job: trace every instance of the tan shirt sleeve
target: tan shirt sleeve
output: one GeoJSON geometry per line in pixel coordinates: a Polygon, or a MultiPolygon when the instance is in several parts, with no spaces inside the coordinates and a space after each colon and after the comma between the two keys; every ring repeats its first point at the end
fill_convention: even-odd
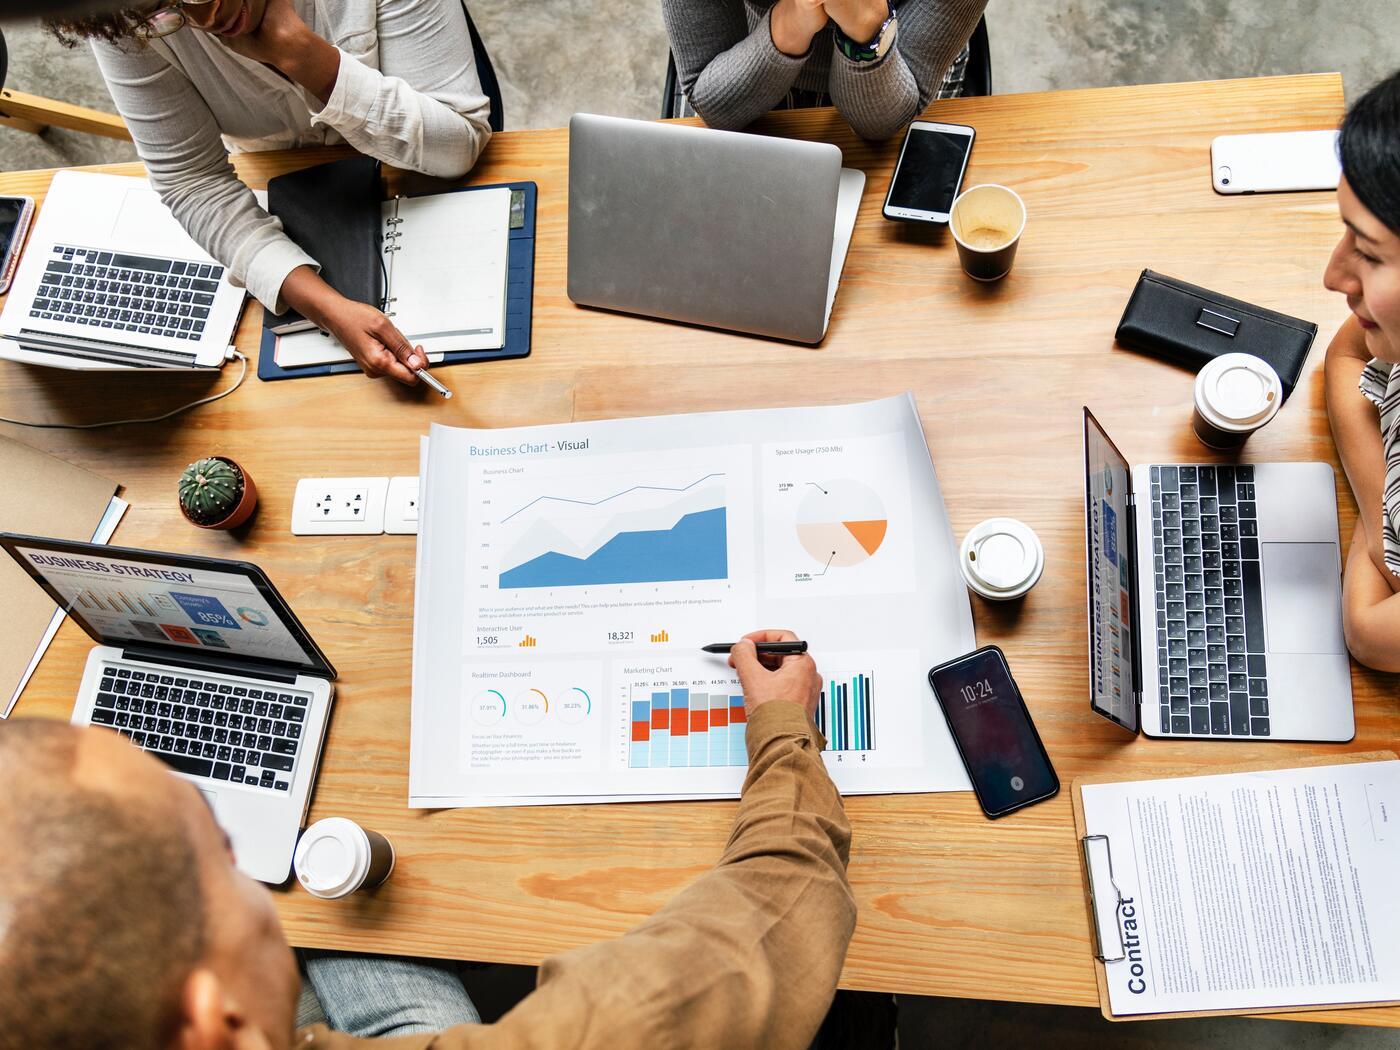
{"type": "MultiPolygon", "coordinates": [[[[750,764],[733,831],[717,867],[689,886],[650,919],[617,940],[590,946],[544,961],[536,990],[494,1026],[460,1026],[439,1035],[379,1041],[375,1045],[403,1050],[482,1050],[493,1047],[614,1050],[724,1046],[803,1050],[810,1044],[830,1003],[855,924],[856,908],[846,875],[851,833],[840,797],[821,760],[822,738],[802,709],[792,703],[770,702],[754,710],[745,732],[750,764]]],[[[318,1028],[302,1033],[302,1046],[342,1050],[370,1044],[318,1028]]]]}

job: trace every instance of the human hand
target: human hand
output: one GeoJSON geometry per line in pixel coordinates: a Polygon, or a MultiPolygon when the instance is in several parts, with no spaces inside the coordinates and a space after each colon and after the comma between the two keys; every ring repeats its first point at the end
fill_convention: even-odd
{"type": "Polygon", "coordinates": [[[310,266],[299,266],[289,273],[280,290],[280,299],[314,324],[333,335],[371,378],[388,376],[405,385],[415,386],[419,381],[413,370],[428,367],[426,354],[421,347],[414,347],[379,309],[344,297],[334,289],[310,266]]]}
{"type": "Polygon", "coordinates": [[[889,5],[886,0],[825,0],[826,13],[849,39],[859,44],[865,44],[874,38],[889,15],[889,5]]]}
{"type": "Polygon", "coordinates": [[[770,34],[776,49],[791,57],[802,57],[810,48],[812,39],[827,24],[828,16],[822,0],[779,0],[770,10],[770,34]]]}
{"type": "MultiPolygon", "coordinates": [[[[233,28],[235,33],[215,34],[232,50],[244,57],[279,68],[297,55],[312,32],[296,11],[291,0],[244,0],[242,6],[248,20],[249,31],[240,33],[236,32],[244,15],[237,12],[206,28],[213,30],[225,27],[233,28]],[[261,19],[256,18],[261,8],[261,19]]],[[[218,17],[222,17],[224,7],[230,6],[228,0],[217,3],[218,17]]]]}
{"type": "Polygon", "coordinates": [[[754,643],[796,641],[798,636],[787,630],[764,630],[748,634],[731,649],[729,663],[738,673],[745,700],[746,712],[750,714],[765,703],[783,701],[794,703],[804,708],[810,716],[815,716],[821,687],[821,679],[811,654],[783,656],[759,656],[754,643]]]}

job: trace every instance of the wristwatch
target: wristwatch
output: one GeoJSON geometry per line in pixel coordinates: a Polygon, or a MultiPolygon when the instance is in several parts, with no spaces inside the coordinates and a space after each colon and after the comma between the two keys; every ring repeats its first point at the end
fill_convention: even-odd
{"type": "Polygon", "coordinates": [[[892,0],[887,0],[888,16],[881,25],[875,37],[868,43],[857,43],[845,34],[838,26],[834,27],[834,38],[837,47],[845,57],[854,62],[874,62],[882,59],[892,46],[895,40],[897,31],[897,16],[892,0]]]}

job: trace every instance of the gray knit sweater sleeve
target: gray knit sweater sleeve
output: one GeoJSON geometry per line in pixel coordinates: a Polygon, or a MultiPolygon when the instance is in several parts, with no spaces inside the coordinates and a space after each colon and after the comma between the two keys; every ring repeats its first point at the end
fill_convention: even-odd
{"type": "Polygon", "coordinates": [[[662,12],[681,85],[696,112],[711,128],[742,129],[774,107],[792,87],[808,56],[792,57],[780,52],[773,43],[767,12],[750,33],[742,0],[662,0],[662,12]]]}
{"type": "Polygon", "coordinates": [[[781,53],[773,44],[770,25],[771,6],[750,32],[743,0],[661,0],[663,16],[681,84],[695,110],[712,128],[743,129],[778,103],[808,66],[819,76],[829,67],[828,90],[835,105],[856,133],[869,140],[887,139],[915,117],[935,95],[944,73],[974,30],[988,0],[896,0],[899,24],[895,47],[878,63],[854,63],[839,52],[829,31],[818,34],[808,55],[794,57],[781,53]]]}
{"type": "Polygon", "coordinates": [[[896,5],[898,24],[896,43],[881,61],[874,63],[852,62],[833,45],[829,90],[834,104],[857,134],[866,140],[879,141],[889,138],[917,116],[933,98],[945,72],[969,38],[985,8],[987,0],[906,0],[896,5]]]}

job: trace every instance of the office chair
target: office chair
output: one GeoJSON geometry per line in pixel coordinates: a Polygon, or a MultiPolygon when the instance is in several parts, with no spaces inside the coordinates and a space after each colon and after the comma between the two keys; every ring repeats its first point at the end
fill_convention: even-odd
{"type": "Polygon", "coordinates": [[[117,115],[10,90],[3,88],[8,72],[8,48],[0,31],[0,124],[34,134],[41,134],[49,125],[114,139],[129,141],[131,137],[122,119],[117,115]]]}
{"type": "MultiPolygon", "coordinates": [[[[968,41],[968,57],[963,73],[963,85],[958,97],[977,97],[988,96],[993,93],[991,59],[987,24],[984,16],[979,21],[968,41]]],[[[673,55],[669,53],[663,92],[661,115],[663,119],[696,115],[680,85],[673,55]]]]}
{"type": "Polygon", "coordinates": [[[504,126],[501,93],[500,86],[488,53],[471,17],[469,9],[464,1],[463,9],[466,16],[476,67],[482,88],[490,103],[489,127],[493,133],[502,131],[504,126]]]}

